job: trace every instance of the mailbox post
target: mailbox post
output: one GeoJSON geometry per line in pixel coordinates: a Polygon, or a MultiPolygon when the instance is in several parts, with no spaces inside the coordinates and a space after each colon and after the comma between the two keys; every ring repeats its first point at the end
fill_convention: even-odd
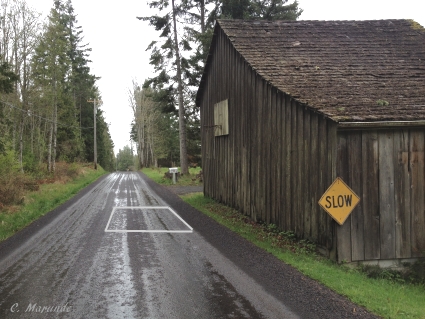
{"type": "Polygon", "coordinates": [[[169,168],[169,173],[172,173],[173,174],[172,181],[173,179],[173,184],[176,184],[176,175],[178,172],[178,168],[176,167],[171,167],[173,168],[169,168]]]}

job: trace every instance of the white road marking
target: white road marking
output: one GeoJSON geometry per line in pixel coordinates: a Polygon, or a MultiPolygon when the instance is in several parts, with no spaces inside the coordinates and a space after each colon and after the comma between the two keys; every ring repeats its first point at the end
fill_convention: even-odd
{"type": "Polygon", "coordinates": [[[105,232],[119,232],[123,233],[132,232],[159,233],[191,233],[193,232],[193,228],[185,221],[173,210],[168,206],[116,206],[118,207],[113,207],[111,214],[105,229],[105,232]],[[171,211],[175,216],[189,228],[188,230],[110,230],[108,229],[114,213],[119,209],[151,209],[149,210],[158,209],[163,209],[171,211]]]}

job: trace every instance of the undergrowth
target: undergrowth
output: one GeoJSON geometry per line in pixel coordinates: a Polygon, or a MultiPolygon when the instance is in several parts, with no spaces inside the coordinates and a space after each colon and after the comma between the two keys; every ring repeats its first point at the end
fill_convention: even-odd
{"type": "MultiPolygon", "coordinates": [[[[21,200],[8,202],[0,207],[0,241],[4,240],[48,212],[68,200],[80,190],[94,181],[106,172],[99,165],[97,170],[92,169],[91,165],[57,163],[55,174],[46,175],[42,178],[34,179],[24,175],[10,176],[11,180],[15,183],[10,189],[19,193],[21,200]],[[15,181],[23,177],[31,186],[31,189],[25,189],[24,182],[19,184],[15,181]]],[[[0,199],[4,198],[4,194],[0,194],[0,199]]]]}
{"type": "MultiPolygon", "coordinates": [[[[153,168],[142,168],[142,172],[155,182],[159,184],[166,185],[174,185],[171,176],[166,176],[169,169],[167,168],[157,168],[151,167],[153,168]]],[[[197,186],[202,185],[202,172],[200,166],[195,168],[189,168],[189,175],[182,175],[177,177],[177,181],[175,185],[182,186],[197,186]]]]}

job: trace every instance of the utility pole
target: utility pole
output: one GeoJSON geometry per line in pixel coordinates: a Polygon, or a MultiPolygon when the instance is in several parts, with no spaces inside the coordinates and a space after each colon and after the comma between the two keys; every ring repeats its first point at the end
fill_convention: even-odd
{"type": "Polygon", "coordinates": [[[97,169],[97,146],[96,129],[96,121],[97,107],[96,102],[102,103],[102,101],[94,99],[93,100],[89,100],[86,102],[94,103],[94,109],[93,107],[94,115],[94,169],[98,170],[97,169]]]}

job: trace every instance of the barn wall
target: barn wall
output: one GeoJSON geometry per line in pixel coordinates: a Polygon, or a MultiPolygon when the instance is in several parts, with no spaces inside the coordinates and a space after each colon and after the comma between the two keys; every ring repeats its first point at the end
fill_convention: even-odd
{"type": "Polygon", "coordinates": [[[283,230],[293,230],[300,237],[315,240],[328,251],[335,251],[335,224],[325,212],[319,209],[317,202],[336,176],[336,155],[337,131],[336,124],[305,108],[289,97],[276,89],[253,70],[234,49],[226,36],[219,29],[203,86],[203,93],[199,103],[201,110],[203,172],[204,175],[204,194],[235,208],[254,219],[276,224],[283,230]],[[229,135],[214,137],[214,104],[228,99],[229,135]]]}
{"type": "Polygon", "coordinates": [[[425,176],[424,169],[425,129],[395,129],[389,130],[342,131],[338,135],[337,174],[360,196],[361,201],[344,224],[337,229],[337,248],[339,261],[347,261],[384,260],[423,257],[425,250],[425,176]]]}

